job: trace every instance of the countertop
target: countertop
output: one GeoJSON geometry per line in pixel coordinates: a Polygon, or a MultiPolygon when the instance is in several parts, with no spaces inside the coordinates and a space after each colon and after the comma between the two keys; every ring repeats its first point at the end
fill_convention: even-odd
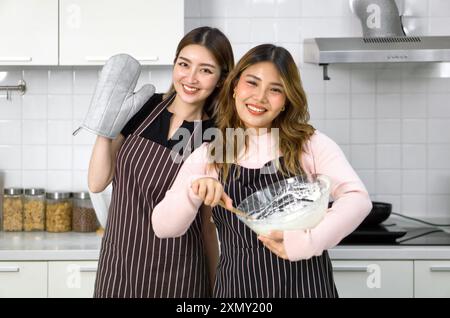
{"type": "Polygon", "coordinates": [[[372,245],[368,246],[362,245],[347,245],[343,246],[338,246],[328,251],[332,260],[401,260],[434,260],[432,259],[441,260],[450,260],[450,246],[402,246],[398,245],[386,246],[376,246],[372,245]]]}
{"type": "Polygon", "coordinates": [[[101,241],[101,236],[96,233],[81,233],[71,232],[59,233],[37,232],[6,232],[0,231],[0,261],[36,261],[40,260],[44,261],[53,260],[98,260],[101,241]]]}
{"type": "MultiPolygon", "coordinates": [[[[98,260],[101,241],[101,236],[96,233],[77,233],[73,232],[59,233],[35,232],[0,232],[0,261],[53,261],[64,260],[98,260]]],[[[329,251],[330,257],[334,260],[362,260],[366,259],[389,260],[405,260],[422,259],[422,260],[433,259],[450,260],[450,246],[377,246],[346,245],[335,247],[329,251]]]]}
{"type": "MultiPolygon", "coordinates": [[[[59,233],[37,232],[6,232],[0,231],[0,261],[36,261],[40,260],[44,261],[55,260],[98,260],[101,241],[101,235],[94,233],[81,233],[71,232],[59,233]]],[[[371,245],[342,245],[329,250],[330,257],[334,260],[362,260],[366,259],[389,260],[408,260],[419,259],[423,260],[432,259],[450,260],[450,245],[440,246],[416,246],[394,245],[379,246],[371,245]]],[[[407,220],[394,216],[384,223],[394,223],[403,227],[411,227],[418,226],[417,222],[407,220]]],[[[449,220],[440,220],[432,219],[433,222],[449,224],[449,220]]],[[[446,232],[450,227],[446,227],[446,232]]]]}

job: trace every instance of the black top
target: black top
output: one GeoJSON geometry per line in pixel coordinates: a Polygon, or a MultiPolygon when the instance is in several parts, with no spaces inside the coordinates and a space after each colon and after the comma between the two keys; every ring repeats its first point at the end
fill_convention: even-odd
{"type": "MultiPolygon", "coordinates": [[[[170,127],[170,120],[173,114],[166,107],[143,132],[141,137],[151,140],[167,148],[172,149],[175,145],[181,141],[188,142],[183,137],[177,138],[179,130],[169,139],[167,139],[170,127]]],[[[154,94],[132,118],[128,122],[122,130],[121,134],[126,137],[134,132],[148,116],[151,112],[163,99],[163,94],[154,94]]],[[[214,126],[214,119],[208,119],[206,120],[193,122],[185,121],[181,124],[180,128],[185,128],[189,130],[190,134],[192,134],[195,126],[201,123],[202,127],[202,143],[207,142],[212,140],[204,138],[204,131],[209,128],[214,126]]]]}

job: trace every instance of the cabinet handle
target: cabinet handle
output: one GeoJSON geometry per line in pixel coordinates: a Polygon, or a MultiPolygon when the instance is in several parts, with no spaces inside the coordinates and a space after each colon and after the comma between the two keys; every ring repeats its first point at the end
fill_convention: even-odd
{"type": "Polygon", "coordinates": [[[20,270],[21,269],[17,266],[3,266],[1,267],[0,268],[0,272],[19,272],[20,270]]]}
{"type": "Polygon", "coordinates": [[[4,57],[0,56],[0,62],[30,62],[32,61],[32,57],[4,57]]]}
{"type": "Polygon", "coordinates": [[[79,271],[82,272],[97,272],[97,266],[80,266],[80,267],[79,271]]]}
{"type": "Polygon", "coordinates": [[[450,272],[450,266],[442,266],[436,265],[434,266],[430,266],[430,271],[433,272],[450,272]]]}
{"type": "Polygon", "coordinates": [[[333,266],[333,271],[340,272],[367,272],[367,266],[333,266]]]}
{"type": "MultiPolygon", "coordinates": [[[[100,57],[90,56],[86,56],[85,59],[86,61],[91,62],[105,62],[110,58],[106,57],[100,57]]],[[[155,56],[150,56],[146,57],[142,57],[136,58],[137,60],[141,62],[154,61],[158,61],[159,59],[159,57],[155,56]]]]}

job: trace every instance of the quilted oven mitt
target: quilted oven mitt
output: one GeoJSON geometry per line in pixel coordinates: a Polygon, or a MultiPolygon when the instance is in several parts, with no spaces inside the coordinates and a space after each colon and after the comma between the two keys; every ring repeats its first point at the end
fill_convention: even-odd
{"type": "Polygon", "coordinates": [[[141,66],[138,61],[129,55],[125,54],[119,54],[113,56],[107,60],[101,71],[89,109],[81,126],[72,133],[76,135],[81,128],[83,128],[97,135],[113,139],[117,136],[125,125],[135,113],[139,111],[141,108],[155,92],[155,87],[149,84],[143,85],[139,91],[134,92],[135,87],[141,71],[141,66]]]}

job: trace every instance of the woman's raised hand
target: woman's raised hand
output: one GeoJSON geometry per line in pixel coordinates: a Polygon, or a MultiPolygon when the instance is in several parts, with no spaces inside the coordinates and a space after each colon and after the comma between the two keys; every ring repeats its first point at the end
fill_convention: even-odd
{"type": "Polygon", "coordinates": [[[197,195],[203,200],[204,204],[213,207],[217,205],[221,199],[229,209],[233,208],[232,204],[232,200],[224,191],[222,184],[217,180],[213,178],[209,177],[204,177],[206,178],[201,178],[194,181],[191,186],[193,193],[197,195]]]}

